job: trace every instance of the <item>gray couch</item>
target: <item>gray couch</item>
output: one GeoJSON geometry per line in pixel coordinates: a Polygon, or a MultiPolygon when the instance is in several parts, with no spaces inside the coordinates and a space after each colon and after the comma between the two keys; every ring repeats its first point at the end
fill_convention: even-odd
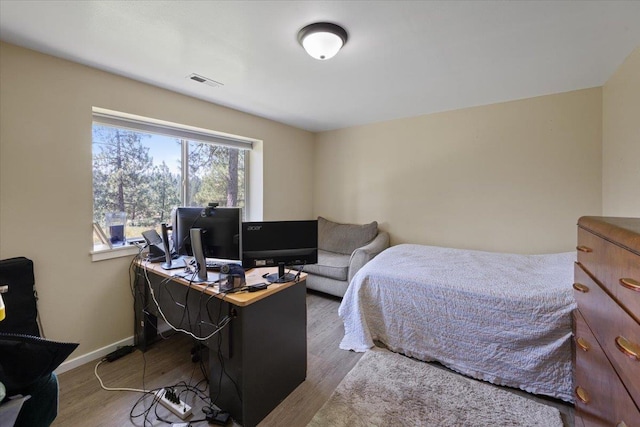
{"type": "Polygon", "coordinates": [[[305,266],[303,271],[308,274],[306,283],[308,289],[316,290],[339,297],[343,297],[352,278],[360,268],[389,246],[389,236],[387,232],[379,231],[377,221],[362,225],[337,223],[318,216],[318,263],[305,266]]]}

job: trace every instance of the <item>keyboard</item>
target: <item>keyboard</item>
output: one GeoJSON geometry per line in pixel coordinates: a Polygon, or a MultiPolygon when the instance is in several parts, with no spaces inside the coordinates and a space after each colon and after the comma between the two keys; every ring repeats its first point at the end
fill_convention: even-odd
{"type": "Polygon", "coordinates": [[[221,263],[217,261],[209,260],[207,260],[206,263],[206,269],[210,271],[219,271],[223,263],[221,263]]]}
{"type": "Polygon", "coordinates": [[[214,260],[211,260],[207,259],[206,262],[206,269],[209,271],[220,271],[220,269],[223,265],[230,264],[230,262],[222,262],[214,260]]]}

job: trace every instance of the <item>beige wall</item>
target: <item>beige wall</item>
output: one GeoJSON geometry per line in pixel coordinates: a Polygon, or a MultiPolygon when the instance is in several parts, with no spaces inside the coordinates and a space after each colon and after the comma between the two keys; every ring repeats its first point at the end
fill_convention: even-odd
{"type": "Polygon", "coordinates": [[[572,250],[575,246],[577,220],[580,215],[601,215],[601,165],[602,111],[601,88],[590,89],[386,122],[322,133],[317,136],[315,156],[314,213],[339,221],[361,223],[376,220],[391,234],[393,245],[404,242],[521,253],[539,253],[572,250]]]}
{"type": "Polygon", "coordinates": [[[609,216],[640,217],[640,47],[637,47],[603,87],[603,214],[609,216]]]}
{"type": "Polygon", "coordinates": [[[130,257],[91,263],[91,106],[95,106],[222,131],[261,140],[252,156],[252,188],[264,188],[252,196],[265,202],[255,207],[254,219],[301,219],[322,215],[338,221],[361,223],[376,220],[392,234],[392,244],[408,242],[498,251],[533,253],[571,250],[575,245],[575,222],[580,215],[596,215],[605,214],[638,216],[640,178],[637,161],[640,148],[638,126],[640,55],[637,49],[603,88],[578,91],[314,134],[4,43],[0,43],[0,258],[25,255],[35,261],[41,313],[49,338],[81,342],[77,356],[132,336],[133,315],[128,273],[130,257]],[[282,159],[294,160],[282,168],[282,159]]]}
{"type": "Polygon", "coordinates": [[[48,338],[81,343],[75,355],[81,355],[133,335],[133,315],[128,273],[130,257],[91,263],[90,252],[92,241],[92,179],[91,146],[92,106],[100,107],[263,140],[253,158],[251,179],[255,189],[262,184],[264,204],[261,208],[264,219],[312,219],[313,134],[267,120],[160,89],[128,79],[3,43],[0,52],[0,259],[23,255],[34,260],[37,287],[40,296],[39,307],[48,338]],[[294,160],[282,169],[282,159],[294,160]]]}

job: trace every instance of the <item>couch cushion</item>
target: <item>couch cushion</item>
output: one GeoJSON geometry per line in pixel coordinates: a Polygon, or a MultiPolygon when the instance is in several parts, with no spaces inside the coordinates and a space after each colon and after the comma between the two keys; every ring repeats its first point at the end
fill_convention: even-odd
{"type": "Polygon", "coordinates": [[[348,270],[350,258],[350,255],[339,254],[322,250],[318,250],[318,264],[311,264],[304,266],[304,272],[320,276],[327,277],[338,280],[346,281],[348,276],[348,270]]]}
{"type": "Polygon", "coordinates": [[[322,217],[318,217],[318,248],[327,251],[337,253],[350,255],[356,249],[365,245],[371,241],[376,237],[378,230],[378,225],[376,221],[364,225],[348,224],[344,224],[333,222],[322,217]]]}

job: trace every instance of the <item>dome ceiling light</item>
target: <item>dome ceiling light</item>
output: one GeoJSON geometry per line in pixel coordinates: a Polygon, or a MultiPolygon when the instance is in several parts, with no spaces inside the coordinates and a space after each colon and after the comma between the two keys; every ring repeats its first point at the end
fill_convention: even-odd
{"type": "Polygon", "coordinates": [[[347,41],[348,35],[345,29],[335,24],[324,22],[309,24],[301,29],[298,34],[298,40],[309,55],[318,60],[326,60],[331,58],[337,54],[347,41]]]}

